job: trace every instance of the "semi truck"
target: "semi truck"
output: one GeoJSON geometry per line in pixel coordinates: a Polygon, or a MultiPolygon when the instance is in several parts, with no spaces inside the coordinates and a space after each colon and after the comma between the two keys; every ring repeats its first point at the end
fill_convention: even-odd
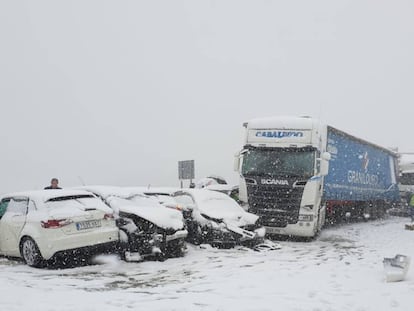
{"type": "Polygon", "coordinates": [[[414,193],[414,153],[399,153],[400,157],[399,169],[400,169],[400,180],[399,186],[400,190],[400,194],[403,200],[404,201],[408,201],[410,194],[414,193]]]}
{"type": "Polygon", "coordinates": [[[269,235],[284,235],[304,237],[314,237],[319,233],[326,221],[333,223],[339,220],[354,218],[367,219],[381,217],[392,204],[399,201],[398,176],[398,155],[392,151],[346,133],[329,125],[322,124],[319,120],[308,117],[273,117],[252,120],[243,124],[245,128],[244,147],[235,156],[235,170],[240,174],[239,198],[249,211],[258,215],[261,223],[269,235]]]}

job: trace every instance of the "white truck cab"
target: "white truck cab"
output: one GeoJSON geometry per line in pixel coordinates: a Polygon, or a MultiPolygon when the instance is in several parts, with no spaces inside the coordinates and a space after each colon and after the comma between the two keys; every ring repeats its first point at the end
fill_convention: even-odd
{"type": "Polygon", "coordinates": [[[267,234],[276,234],[309,237],[315,236],[323,226],[325,219],[325,207],[321,201],[323,191],[324,179],[328,172],[330,156],[326,149],[327,143],[327,126],[321,124],[318,120],[307,117],[274,117],[270,118],[254,119],[244,124],[245,129],[244,148],[235,156],[235,169],[240,175],[239,199],[248,205],[248,210],[260,216],[262,224],[266,228],[267,234]]]}

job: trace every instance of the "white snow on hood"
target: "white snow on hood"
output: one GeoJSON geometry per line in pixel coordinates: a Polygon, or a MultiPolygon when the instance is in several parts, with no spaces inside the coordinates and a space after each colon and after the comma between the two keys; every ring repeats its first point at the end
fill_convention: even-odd
{"type": "Polygon", "coordinates": [[[197,189],[193,189],[184,191],[192,195],[195,201],[200,214],[204,214],[210,217],[218,219],[222,219],[227,223],[242,226],[255,223],[259,217],[251,213],[246,212],[237,202],[225,194],[216,191],[197,189]]]}
{"type": "Polygon", "coordinates": [[[122,212],[134,214],[151,222],[157,226],[165,229],[170,228],[177,230],[182,229],[184,225],[182,214],[178,211],[168,208],[158,203],[158,201],[154,198],[149,197],[145,195],[138,189],[124,187],[106,186],[85,186],[80,188],[94,193],[98,195],[106,201],[116,213],[122,212]]]}
{"type": "Polygon", "coordinates": [[[114,196],[106,198],[108,204],[116,211],[134,214],[151,222],[160,227],[165,229],[170,228],[177,230],[182,229],[184,226],[182,214],[178,211],[171,209],[167,208],[156,201],[150,198],[143,197],[139,197],[132,199],[125,199],[114,196]]]}

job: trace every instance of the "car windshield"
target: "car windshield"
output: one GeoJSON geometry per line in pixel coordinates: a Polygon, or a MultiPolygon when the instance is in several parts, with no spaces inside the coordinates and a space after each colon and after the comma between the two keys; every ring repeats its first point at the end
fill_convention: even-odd
{"type": "Polygon", "coordinates": [[[244,155],[242,167],[242,174],[246,176],[297,176],[308,177],[312,176],[314,172],[315,154],[314,150],[299,148],[301,149],[295,149],[291,148],[281,149],[251,149],[244,155]]]}

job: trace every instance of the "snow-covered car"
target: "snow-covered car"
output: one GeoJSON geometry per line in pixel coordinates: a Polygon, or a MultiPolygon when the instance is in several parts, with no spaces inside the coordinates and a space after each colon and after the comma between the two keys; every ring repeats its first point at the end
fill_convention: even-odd
{"type": "Polygon", "coordinates": [[[58,262],[65,264],[78,258],[89,258],[93,255],[106,252],[114,252],[119,241],[119,230],[116,226],[112,210],[105,205],[100,199],[85,191],[65,190],[42,190],[40,191],[24,192],[2,195],[0,204],[0,254],[4,256],[22,258],[30,266],[39,267],[58,262]]]}
{"type": "Polygon", "coordinates": [[[117,224],[121,231],[121,253],[127,261],[135,261],[149,256],[161,259],[181,256],[185,253],[186,247],[185,240],[187,236],[187,232],[182,214],[178,211],[169,209],[162,205],[155,199],[147,196],[139,190],[133,188],[104,186],[83,186],[82,189],[89,191],[100,197],[115,213],[117,220],[117,224]]]}
{"type": "Polygon", "coordinates": [[[205,189],[221,192],[228,195],[238,203],[240,204],[242,202],[239,202],[239,187],[238,185],[220,184],[211,184],[213,185],[206,186],[205,189]]]}
{"type": "Polygon", "coordinates": [[[141,191],[146,195],[156,199],[159,203],[171,208],[176,208],[177,204],[176,200],[172,197],[172,194],[179,190],[180,190],[180,188],[168,187],[152,187],[150,188],[133,188],[137,191],[141,191]]]}
{"type": "Polygon", "coordinates": [[[210,175],[206,177],[199,180],[194,184],[195,188],[200,189],[205,188],[212,185],[226,185],[227,183],[225,179],[223,177],[215,175],[210,175]]]}
{"type": "Polygon", "coordinates": [[[238,245],[253,246],[258,245],[264,241],[265,229],[258,224],[259,217],[253,214],[247,212],[242,208],[232,199],[228,195],[215,191],[200,189],[183,189],[171,194],[181,208],[187,225],[188,235],[188,241],[195,244],[207,243],[220,248],[229,248],[238,245]]]}

